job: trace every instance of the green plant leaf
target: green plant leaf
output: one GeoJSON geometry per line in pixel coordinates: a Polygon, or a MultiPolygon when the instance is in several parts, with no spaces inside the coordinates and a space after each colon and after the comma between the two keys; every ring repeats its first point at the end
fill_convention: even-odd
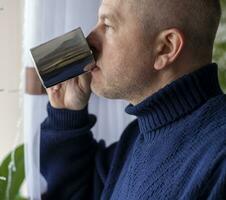
{"type": "Polygon", "coordinates": [[[0,167],[0,176],[5,177],[6,177],[6,181],[4,181],[0,180],[0,199],[9,200],[15,200],[19,195],[19,191],[25,177],[24,166],[24,145],[21,145],[16,148],[14,156],[15,162],[16,171],[11,170],[11,182],[8,195],[9,194],[8,199],[7,196],[7,186],[9,183],[9,170],[8,170],[11,160],[11,158],[12,152],[8,154],[4,160],[3,161],[0,167]]]}
{"type": "Polygon", "coordinates": [[[226,70],[222,69],[220,69],[219,72],[219,79],[221,87],[224,92],[226,92],[226,70]]]}
{"type": "Polygon", "coordinates": [[[225,0],[221,0],[222,11],[222,15],[221,20],[220,27],[215,41],[213,54],[214,62],[216,62],[219,66],[219,79],[221,87],[226,94],[226,40],[225,36],[226,32],[226,2],[225,0]]]}
{"type": "Polygon", "coordinates": [[[15,200],[29,200],[25,198],[20,196],[16,196],[15,200]]]}

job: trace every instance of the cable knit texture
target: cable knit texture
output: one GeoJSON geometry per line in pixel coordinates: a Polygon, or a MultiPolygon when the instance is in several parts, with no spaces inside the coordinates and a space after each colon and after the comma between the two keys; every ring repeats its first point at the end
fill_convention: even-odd
{"type": "Polygon", "coordinates": [[[58,200],[90,200],[151,200],[168,199],[172,200],[183,199],[196,200],[200,199],[217,200],[226,199],[226,97],[222,92],[218,82],[217,65],[213,63],[205,66],[194,72],[178,79],[136,105],[128,105],[124,110],[129,114],[138,117],[124,131],[119,141],[106,148],[104,140],[98,142],[94,139],[90,130],[96,122],[96,116],[88,113],[88,107],[79,111],[72,111],[52,108],[48,103],[48,116],[41,126],[41,171],[48,183],[48,190],[41,199],[58,200]]]}

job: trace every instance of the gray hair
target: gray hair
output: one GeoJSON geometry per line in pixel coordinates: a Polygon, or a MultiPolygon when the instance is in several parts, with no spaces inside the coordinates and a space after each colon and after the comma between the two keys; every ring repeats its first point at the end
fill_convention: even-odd
{"type": "Polygon", "coordinates": [[[173,28],[177,28],[184,33],[187,41],[193,48],[197,48],[204,47],[212,48],[215,39],[221,16],[221,6],[219,0],[126,0],[129,1],[131,6],[134,10],[140,20],[143,27],[147,32],[151,31],[157,33],[167,29],[173,28]]]}

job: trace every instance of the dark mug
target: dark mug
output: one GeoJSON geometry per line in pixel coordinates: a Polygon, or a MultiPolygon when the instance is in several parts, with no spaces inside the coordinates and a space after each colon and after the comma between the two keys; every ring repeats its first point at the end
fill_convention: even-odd
{"type": "Polygon", "coordinates": [[[55,38],[45,43],[33,48],[30,50],[35,67],[39,77],[44,87],[47,88],[55,85],[69,79],[80,75],[89,71],[95,67],[95,62],[93,54],[80,27],[76,29],[71,31],[61,36],[55,38]]]}

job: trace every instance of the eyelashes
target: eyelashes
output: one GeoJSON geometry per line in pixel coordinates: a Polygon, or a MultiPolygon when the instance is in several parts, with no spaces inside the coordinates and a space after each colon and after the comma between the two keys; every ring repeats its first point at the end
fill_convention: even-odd
{"type": "Polygon", "coordinates": [[[104,24],[105,29],[111,29],[113,27],[109,25],[107,25],[109,24],[104,24]]]}

